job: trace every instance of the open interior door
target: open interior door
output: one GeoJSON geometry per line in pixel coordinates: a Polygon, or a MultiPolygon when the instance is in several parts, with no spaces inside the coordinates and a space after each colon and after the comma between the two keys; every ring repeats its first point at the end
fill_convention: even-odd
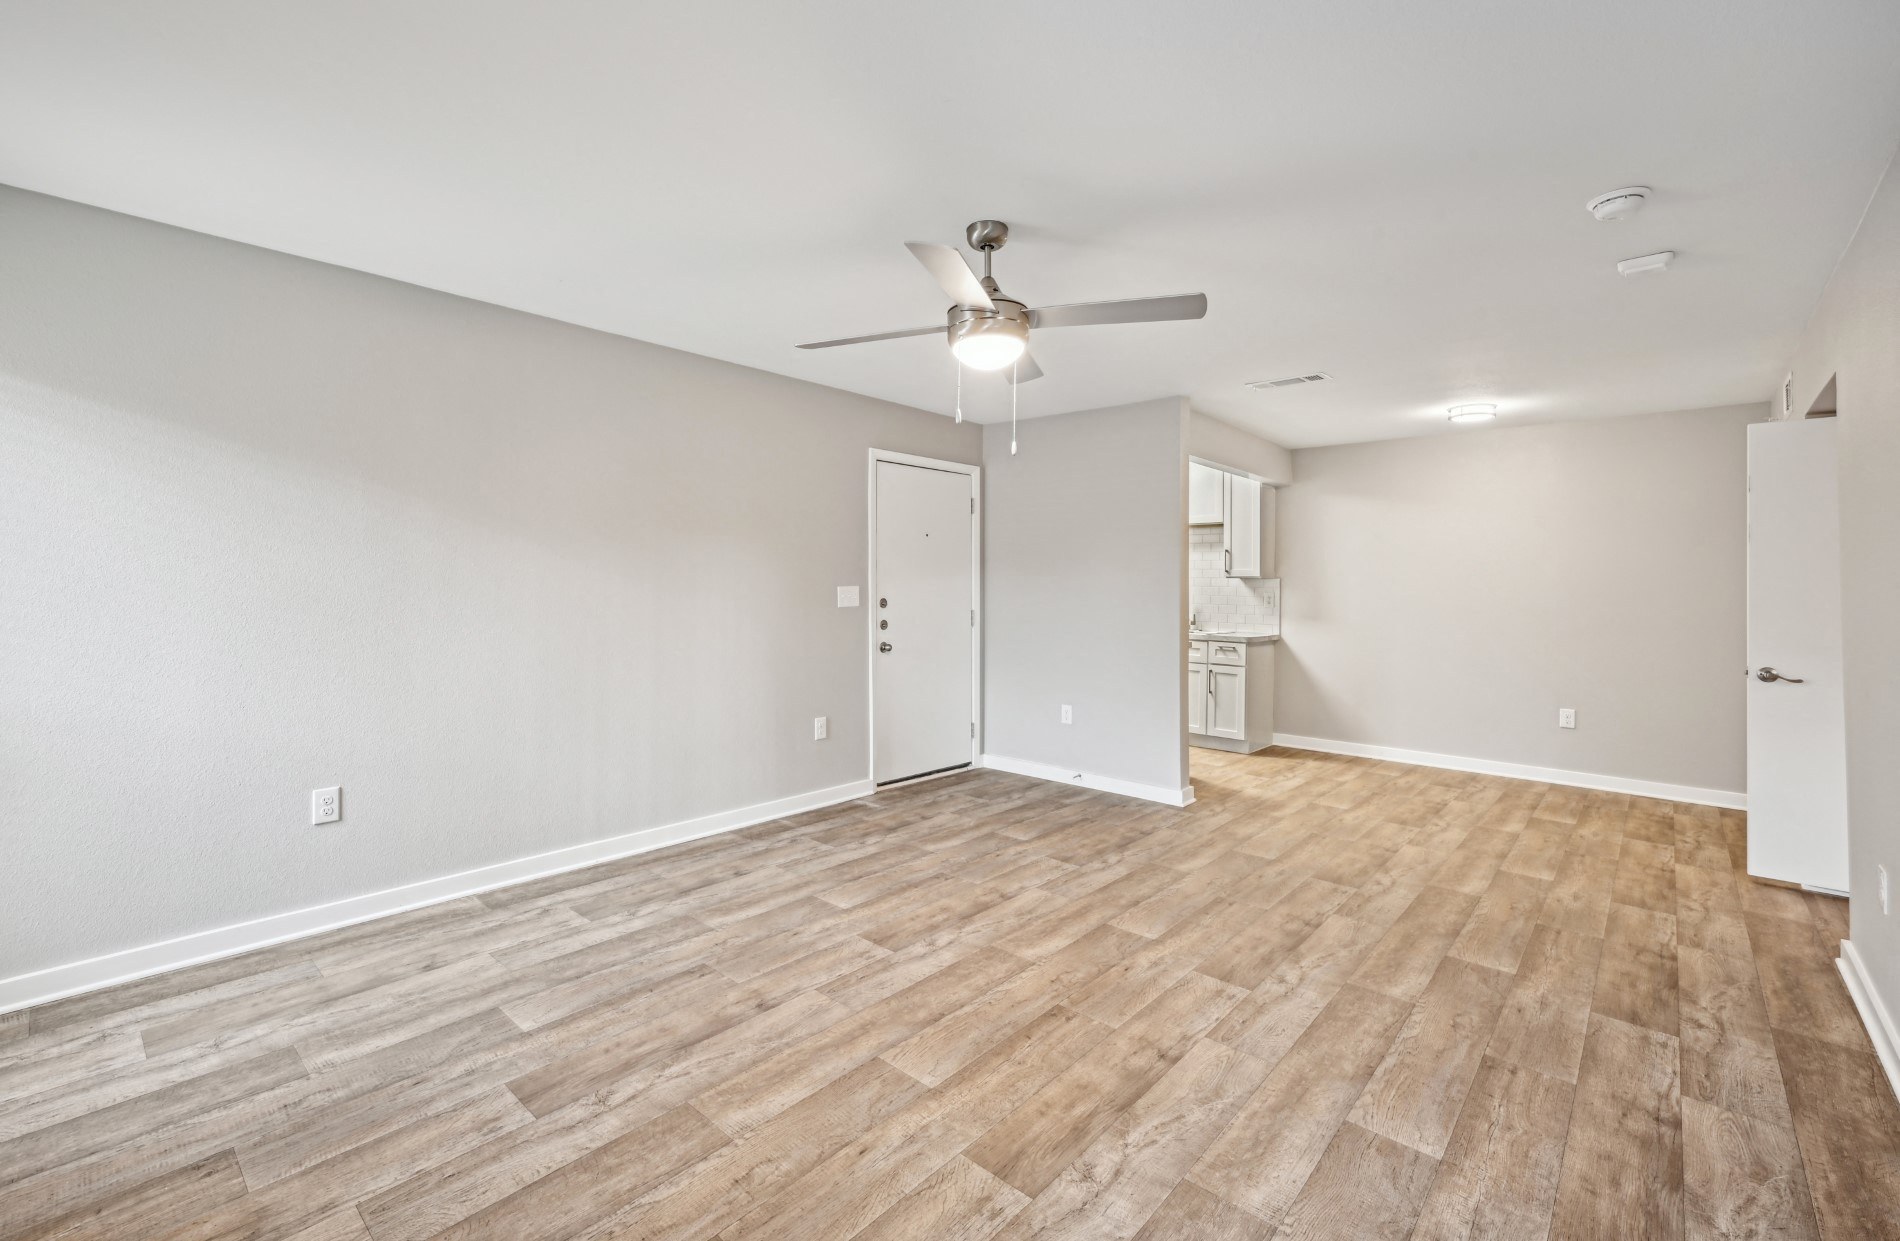
{"type": "Polygon", "coordinates": [[[1836,422],[1831,418],[1765,422],[1749,426],[1747,701],[1748,873],[1845,895],[1849,883],[1840,607],[1840,559],[1836,422]]]}

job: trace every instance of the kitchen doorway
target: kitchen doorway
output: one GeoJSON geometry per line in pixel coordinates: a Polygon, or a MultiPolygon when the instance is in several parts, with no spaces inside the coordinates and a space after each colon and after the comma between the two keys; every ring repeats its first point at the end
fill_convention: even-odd
{"type": "Polygon", "coordinates": [[[1251,754],[1272,744],[1275,649],[1280,633],[1280,582],[1276,574],[1277,488],[1254,475],[1191,457],[1188,464],[1188,610],[1186,733],[1189,746],[1251,754]]]}

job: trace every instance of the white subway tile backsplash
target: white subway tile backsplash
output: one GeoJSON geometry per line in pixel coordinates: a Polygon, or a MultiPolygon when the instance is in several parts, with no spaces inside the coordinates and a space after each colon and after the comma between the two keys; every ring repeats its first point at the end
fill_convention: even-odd
{"type": "Polygon", "coordinates": [[[1189,528],[1189,568],[1190,606],[1204,627],[1234,629],[1279,629],[1278,579],[1244,579],[1227,577],[1224,571],[1221,528],[1197,526],[1189,528]]]}

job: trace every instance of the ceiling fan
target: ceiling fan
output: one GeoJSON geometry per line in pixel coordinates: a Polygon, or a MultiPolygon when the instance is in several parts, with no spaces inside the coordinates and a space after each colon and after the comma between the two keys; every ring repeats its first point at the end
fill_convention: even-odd
{"type": "Polygon", "coordinates": [[[998,220],[980,220],[966,227],[968,245],[983,254],[983,274],[979,280],[956,247],[932,243],[908,242],[907,247],[952,300],[945,327],[932,326],[800,344],[799,349],[817,349],[945,332],[953,355],[966,367],[989,371],[1011,368],[1011,382],[1027,382],[1044,374],[1027,351],[1031,329],[1195,319],[1204,317],[1208,301],[1203,293],[1071,304],[1032,308],[1003,294],[991,271],[991,256],[1008,241],[1008,225],[998,220]]]}

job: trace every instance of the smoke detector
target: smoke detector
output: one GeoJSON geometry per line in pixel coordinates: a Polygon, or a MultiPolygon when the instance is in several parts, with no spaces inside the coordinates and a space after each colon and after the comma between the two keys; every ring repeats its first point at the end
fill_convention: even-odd
{"type": "Polygon", "coordinates": [[[1586,204],[1586,208],[1598,221],[1610,221],[1623,219],[1633,215],[1643,207],[1651,191],[1647,186],[1632,186],[1617,189],[1595,197],[1586,204]]]}

